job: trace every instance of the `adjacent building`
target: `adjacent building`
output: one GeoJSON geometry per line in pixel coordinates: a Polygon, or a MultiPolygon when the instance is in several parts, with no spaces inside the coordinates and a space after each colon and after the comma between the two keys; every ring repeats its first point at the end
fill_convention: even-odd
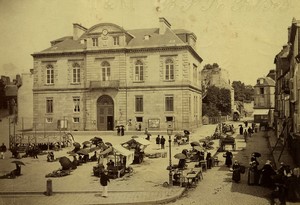
{"type": "Polygon", "coordinates": [[[51,47],[39,52],[32,54],[34,63],[33,74],[33,121],[36,129],[44,129],[49,130],[65,128],[72,130],[112,130],[119,125],[124,125],[129,130],[135,130],[139,125],[150,130],[160,129],[164,130],[171,126],[175,129],[191,129],[201,126],[202,120],[202,101],[200,64],[203,60],[195,50],[197,38],[193,32],[182,29],[172,29],[170,23],[164,18],[159,18],[158,27],[154,28],[127,30],[113,23],[100,23],[89,28],[73,23],[73,35],[60,38],[51,42],[51,47]]]}
{"type": "Polygon", "coordinates": [[[300,57],[299,53],[300,49],[300,37],[299,33],[300,29],[300,21],[293,19],[291,25],[288,29],[288,41],[287,45],[284,45],[282,49],[275,57],[274,63],[276,64],[276,93],[275,116],[276,132],[277,136],[289,150],[296,164],[300,165],[300,95],[299,91],[300,87],[300,74],[299,69],[300,57]]]}
{"type": "Polygon", "coordinates": [[[257,79],[257,83],[254,87],[254,110],[253,114],[255,123],[260,123],[260,126],[271,127],[273,124],[274,120],[275,98],[275,82],[272,78],[268,77],[261,77],[257,79]]]}

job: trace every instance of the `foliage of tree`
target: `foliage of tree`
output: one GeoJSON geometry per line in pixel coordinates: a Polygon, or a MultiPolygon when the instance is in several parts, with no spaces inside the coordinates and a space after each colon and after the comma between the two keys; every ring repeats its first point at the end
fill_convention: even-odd
{"type": "Polygon", "coordinates": [[[234,95],[235,101],[253,101],[254,99],[254,88],[250,85],[246,85],[240,81],[234,81],[232,82],[232,86],[234,89],[234,95]]]}
{"type": "Polygon", "coordinates": [[[211,117],[220,115],[219,114],[220,111],[222,115],[227,115],[231,113],[231,97],[230,90],[223,88],[219,88],[215,86],[211,86],[207,88],[207,93],[203,101],[202,111],[203,115],[206,115],[211,117]]]}

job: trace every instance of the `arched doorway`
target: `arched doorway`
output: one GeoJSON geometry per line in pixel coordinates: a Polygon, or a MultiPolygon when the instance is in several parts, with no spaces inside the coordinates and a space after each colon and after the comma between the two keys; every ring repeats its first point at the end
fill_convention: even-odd
{"type": "Polygon", "coordinates": [[[97,101],[97,129],[100,130],[113,130],[114,128],[114,105],[113,100],[110,96],[106,95],[102,95],[104,96],[99,97],[97,101]]]}

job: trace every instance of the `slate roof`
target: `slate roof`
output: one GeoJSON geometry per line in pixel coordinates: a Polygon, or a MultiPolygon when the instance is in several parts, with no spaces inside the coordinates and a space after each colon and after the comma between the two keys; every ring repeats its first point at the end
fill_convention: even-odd
{"type": "Polygon", "coordinates": [[[262,84],[256,84],[255,87],[270,86],[275,86],[275,82],[272,78],[268,77],[260,77],[262,78],[258,78],[257,81],[260,79],[264,79],[264,83],[262,84]]]}
{"type": "MultiPolygon", "coordinates": [[[[165,33],[161,35],[159,33],[159,28],[147,28],[149,29],[144,29],[124,30],[126,33],[133,36],[133,39],[130,40],[125,48],[148,48],[170,46],[178,46],[189,45],[183,41],[175,34],[184,33],[193,33],[189,31],[184,29],[177,29],[173,30],[167,29],[165,33]],[[145,38],[146,35],[149,35],[150,37],[147,41],[145,38]]],[[[73,40],[73,36],[67,36],[51,41],[51,43],[60,42],[40,52],[34,54],[53,53],[62,52],[83,51],[86,49],[86,45],[80,41],[87,35],[87,33],[92,29],[88,29],[78,40],[73,40]]],[[[92,28],[96,26],[90,27],[92,28]]]]}
{"type": "Polygon", "coordinates": [[[132,47],[130,48],[139,47],[143,47],[143,48],[159,46],[178,45],[186,45],[173,31],[167,30],[166,30],[165,34],[161,35],[159,33],[159,29],[157,28],[153,28],[149,29],[142,29],[130,30],[127,32],[131,34],[135,37],[128,43],[127,47],[132,47]],[[145,35],[150,35],[150,36],[149,40],[145,40],[145,35]]]}

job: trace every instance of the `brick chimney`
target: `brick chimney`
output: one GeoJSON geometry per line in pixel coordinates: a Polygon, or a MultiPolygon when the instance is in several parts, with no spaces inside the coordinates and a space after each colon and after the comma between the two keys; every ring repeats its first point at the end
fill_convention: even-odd
{"type": "Polygon", "coordinates": [[[165,33],[167,29],[171,29],[171,25],[164,17],[160,17],[159,20],[159,33],[160,35],[165,34],[165,33]]]}
{"type": "Polygon", "coordinates": [[[86,28],[77,23],[73,23],[73,40],[78,40],[81,35],[87,30],[86,28]]]}

